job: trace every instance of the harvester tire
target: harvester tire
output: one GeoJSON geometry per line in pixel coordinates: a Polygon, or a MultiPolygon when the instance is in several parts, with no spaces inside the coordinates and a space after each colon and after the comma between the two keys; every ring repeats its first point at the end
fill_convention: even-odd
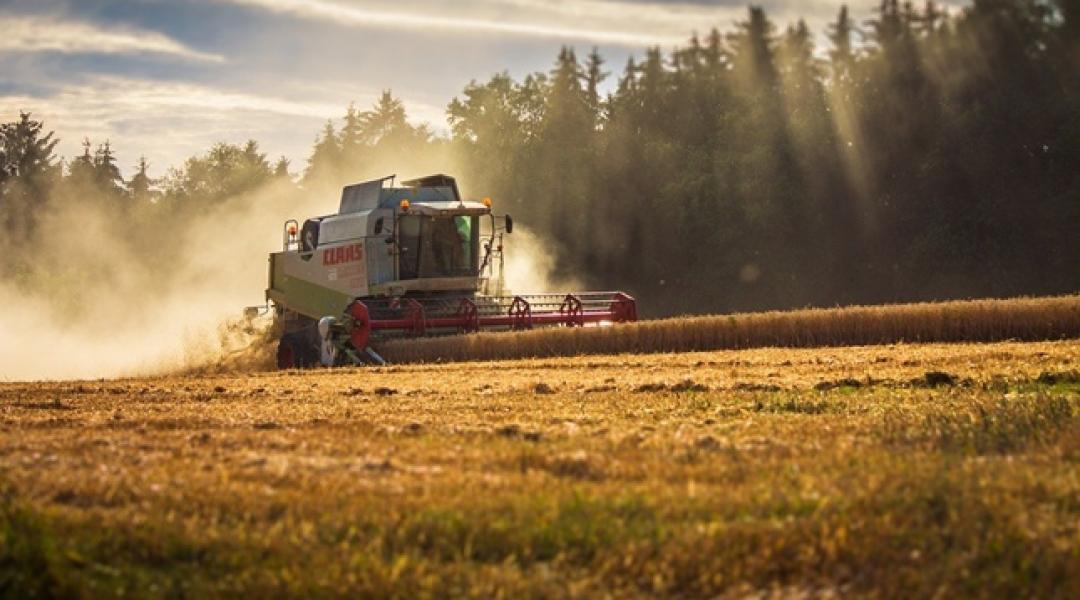
{"type": "Polygon", "coordinates": [[[279,342],[276,356],[278,369],[283,370],[297,368],[296,352],[291,340],[283,337],[279,342]]]}
{"type": "Polygon", "coordinates": [[[318,348],[313,344],[311,332],[306,329],[283,335],[279,342],[277,353],[277,362],[279,369],[304,369],[316,367],[320,365],[318,348]]]}

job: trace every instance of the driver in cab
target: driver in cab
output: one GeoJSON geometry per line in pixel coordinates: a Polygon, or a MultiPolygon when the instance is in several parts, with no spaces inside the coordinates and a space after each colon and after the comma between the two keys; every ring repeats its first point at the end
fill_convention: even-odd
{"type": "Polygon", "coordinates": [[[457,218],[436,219],[433,225],[432,235],[434,255],[437,267],[441,273],[448,274],[468,268],[465,259],[466,253],[465,249],[470,239],[467,229],[470,224],[467,218],[455,217],[457,218]]]}

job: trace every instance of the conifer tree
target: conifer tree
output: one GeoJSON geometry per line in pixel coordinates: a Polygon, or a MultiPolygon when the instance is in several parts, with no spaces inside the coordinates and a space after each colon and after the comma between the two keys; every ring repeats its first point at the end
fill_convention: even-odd
{"type": "Polygon", "coordinates": [[[92,161],[95,186],[112,201],[123,197],[126,186],[117,164],[110,142],[107,140],[96,148],[92,161]]]}
{"type": "Polygon", "coordinates": [[[94,154],[91,152],[92,144],[89,138],[84,138],[82,143],[83,153],[71,161],[68,167],[68,179],[73,182],[76,186],[92,186],[96,185],[97,178],[94,154]]]}
{"type": "Polygon", "coordinates": [[[154,199],[153,189],[154,181],[148,174],[150,166],[148,159],[141,155],[135,167],[135,172],[127,186],[128,193],[137,205],[144,205],[154,199]]]}
{"type": "Polygon", "coordinates": [[[30,112],[20,112],[19,120],[13,122],[0,124],[0,165],[7,178],[20,178],[26,182],[48,178],[52,175],[56,165],[53,152],[59,140],[54,138],[54,132],[44,133],[44,123],[33,119],[30,112]]]}
{"type": "Polygon", "coordinates": [[[282,154],[276,162],[274,168],[274,174],[275,178],[284,179],[291,179],[291,175],[289,171],[290,161],[282,154]]]}
{"type": "Polygon", "coordinates": [[[339,141],[341,152],[346,162],[351,162],[359,157],[362,146],[370,140],[364,139],[365,134],[363,120],[361,114],[356,108],[354,103],[350,103],[348,107],[344,118],[339,141]]]}
{"type": "Polygon", "coordinates": [[[586,82],[586,102],[595,124],[599,124],[603,117],[603,109],[599,89],[600,84],[608,77],[609,73],[602,71],[604,60],[595,46],[588,56],[585,68],[586,82]]]}
{"type": "Polygon", "coordinates": [[[834,84],[842,85],[850,83],[855,60],[855,53],[853,47],[853,36],[856,31],[855,27],[852,23],[847,5],[843,5],[840,10],[836,22],[829,26],[828,38],[832,46],[829,52],[831,70],[834,84]]]}
{"type": "Polygon", "coordinates": [[[341,166],[342,149],[332,122],[328,119],[320,135],[316,136],[316,140],[304,174],[304,181],[310,183],[332,177],[336,177],[341,166]]]}
{"type": "Polygon", "coordinates": [[[61,165],[55,160],[54,151],[59,141],[52,131],[46,132],[43,122],[33,119],[30,112],[20,112],[18,120],[0,124],[0,225],[5,232],[4,241],[14,245],[22,245],[32,236],[36,226],[38,214],[43,210],[56,183],[61,175],[61,165]]]}

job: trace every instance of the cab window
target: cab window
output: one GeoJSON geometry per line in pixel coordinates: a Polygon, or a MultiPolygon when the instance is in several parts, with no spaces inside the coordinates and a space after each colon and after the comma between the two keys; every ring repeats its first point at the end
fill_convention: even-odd
{"type": "Polygon", "coordinates": [[[479,218],[471,216],[440,217],[434,218],[407,214],[399,219],[399,274],[401,279],[458,277],[475,277],[478,269],[479,231],[479,218]]]}

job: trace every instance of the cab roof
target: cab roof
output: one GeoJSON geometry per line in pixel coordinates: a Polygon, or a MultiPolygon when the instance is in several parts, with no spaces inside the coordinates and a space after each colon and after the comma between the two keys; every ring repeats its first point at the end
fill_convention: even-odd
{"type": "Polygon", "coordinates": [[[461,203],[462,199],[454,178],[444,174],[437,174],[401,182],[404,187],[393,187],[394,175],[344,187],[338,214],[359,212],[383,208],[396,208],[404,198],[412,202],[429,203],[461,203]]]}

